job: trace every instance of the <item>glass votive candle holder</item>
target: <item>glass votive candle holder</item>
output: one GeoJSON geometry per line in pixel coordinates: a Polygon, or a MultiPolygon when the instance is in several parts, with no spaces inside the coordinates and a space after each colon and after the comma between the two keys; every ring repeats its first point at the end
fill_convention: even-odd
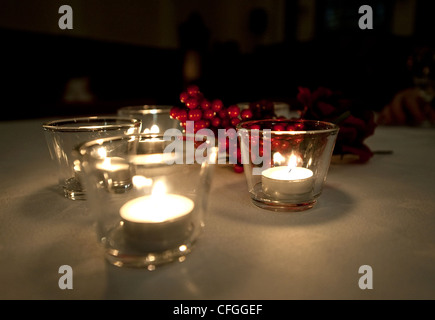
{"type": "Polygon", "coordinates": [[[138,105],[136,106],[126,106],[121,108],[117,110],[117,115],[123,117],[129,117],[139,119],[142,121],[142,133],[163,134],[166,130],[176,128],[174,129],[182,130],[181,126],[179,121],[170,117],[170,111],[173,106],[165,105],[138,105]]]}
{"type": "Polygon", "coordinates": [[[58,181],[60,187],[65,197],[72,200],[82,200],[86,199],[86,192],[81,180],[80,164],[78,159],[75,154],[74,149],[79,145],[86,141],[118,135],[127,134],[139,133],[141,128],[141,124],[140,120],[113,116],[94,116],[90,117],[81,117],[55,120],[47,122],[42,125],[51,158],[56,166],[58,181]]]}
{"type": "Polygon", "coordinates": [[[332,123],[312,120],[271,120],[244,121],[238,124],[237,128],[240,145],[242,161],[249,191],[253,203],[262,208],[277,211],[302,211],[312,208],[315,204],[322,191],[329,167],[339,128],[338,126],[332,123]]]}
{"type": "Polygon", "coordinates": [[[98,237],[104,249],[106,258],[112,265],[145,268],[152,271],[159,265],[174,261],[183,261],[202,233],[204,227],[209,193],[214,166],[217,158],[217,148],[206,141],[198,147],[198,142],[188,139],[181,133],[173,140],[165,135],[156,135],[142,134],[109,138],[85,143],[78,150],[81,157],[81,165],[85,178],[90,209],[96,218],[98,237]]]}

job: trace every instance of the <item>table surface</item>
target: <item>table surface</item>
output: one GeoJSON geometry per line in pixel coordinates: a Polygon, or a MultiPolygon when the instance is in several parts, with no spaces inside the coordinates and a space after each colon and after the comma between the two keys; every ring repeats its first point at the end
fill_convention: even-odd
{"type": "Polygon", "coordinates": [[[185,261],[169,264],[152,271],[115,267],[105,262],[102,250],[97,243],[92,216],[85,201],[71,201],[60,196],[56,189],[56,176],[50,160],[41,125],[45,119],[0,122],[1,172],[0,191],[0,299],[158,299],[219,300],[368,299],[435,299],[435,177],[433,165],[435,158],[435,130],[430,128],[380,127],[366,141],[371,150],[392,150],[393,154],[376,154],[367,164],[331,164],[322,196],[312,210],[296,213],[277,213],[258,208],[251,203],[244,175],[235,173],[229,166],[217,166],[213,179],[205,231],[185,261]],[[73,269],[73,289],[59,289],[59,267],[67,264],[73,269]],[[358,269],[366,264],[372,268],[373,289],[361,290],[358,282],[363,275],[358,269]]]}

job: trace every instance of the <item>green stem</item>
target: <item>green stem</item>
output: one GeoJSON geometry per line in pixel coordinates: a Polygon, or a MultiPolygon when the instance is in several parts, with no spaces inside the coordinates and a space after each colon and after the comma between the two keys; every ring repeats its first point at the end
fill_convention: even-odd
{"type": "Polygon", "coordinates": [[[338,125],[348,118],[351,114],[351,112],[350,111],[346,111],[338,117],[333,121],[331,122],[333,123],[337,125],[338,125]]]}

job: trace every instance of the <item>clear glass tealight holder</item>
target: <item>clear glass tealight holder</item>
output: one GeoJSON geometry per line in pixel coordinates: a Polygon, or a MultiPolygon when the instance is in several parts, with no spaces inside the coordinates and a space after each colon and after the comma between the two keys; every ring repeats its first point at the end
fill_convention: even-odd
{"type": "Polygon", "coordinates": [[[303,211],[313,207],[321,193],[327,176],[339,128],[338,126],[332,123],[312,120],[270,120],[242,121],[237,127],[243,165],[249,191],[253,203],[262,208],[277,211],[303,211]]]}
{"type": "Polygon", "coordinates": [[[173,106],[167,105],[138,105],[134,106],[128,106],[122,107],[117,110],[117,116],[136,118],[141,120],[142,124],[142,133],[163,134],[166,130],[176,128],[174,129],[182,130],[182,128],[179,121],[170,117],[170,111],[173,106]]]}
{"type": "Polygon", "coordinates": [[[92,116],[88,117],[80,117],[54,120],[46,122],[42,124],[49,152],[52,160],[55,165],[58,184],[65,197],[72,200],[82,200],[86,199],[86,192],[80,178],[80,169],[79,160],[73,152],[78,145],[91,140],[126,134],[140,133],[141,127],[141,121],[137,119],[113,116],[92,116]]]}
{"type": "Polygon", "coordinates": [[[212,176],[217,156],[217,148],[206,141],[199,143],[179,132],[177,136],[139,134],[127,137],[123,136],[93,141],[84,144],[78,149],[81,159],[81,165],[89,195],[88,201],[91,211],[96,218],[98,237],[105,251],[106,258],[112,265],[145,268],[153,271],[157,266],[174,261],[183,261],[190,252],[203,231],[212,176]]]}

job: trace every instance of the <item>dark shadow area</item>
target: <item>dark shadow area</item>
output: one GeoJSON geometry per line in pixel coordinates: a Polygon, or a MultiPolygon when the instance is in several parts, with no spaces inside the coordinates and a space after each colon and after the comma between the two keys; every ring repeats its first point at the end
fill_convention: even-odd
{"type": "MultiPolygon", "coordinates": [[[[251,202],[246,186],[240,183],[225,185],[225,189],[229,188],[240,191],[233,194],[229,200],[240,203],[244,206],[250,206],[249,215],[246,210],[237,210],[237,208],[226,208],[224,203],[220,209],[213,208],[217,211],[216,215],[229,219],[245,223],[261,225],[268,225],[285,228],[296,226],[314,225],[327,223],[334,220],[339,219],[352,209],[355,205],[355,201],[344,191],[328,185],[325,185],[323,190],[314,207],[305,211],[295,212],[276,212],[260,208],[251,202]],[[246,190],[246,194],[242,193],[246,190]]],[[[218,188],[214,192],[224,192],[218,188]]]]}
{"type": "Polygon", "coordinates": [[[40,189],[36,192],[24,197],[21,197],[19,205],[20,209],[19,212],[22,212],[25,219],[47,220],[63,218],[68,219],[72,217],[79,217],[87,219],[92,219],[89,215],[87,201],[78,200],[74,201],[66,198],[63,195],[63,191],[59,185],[50,185],[40,189]]]}
{"type": "Polygon", "coordinates": [[[0,29],[0,36],[3,46],[2,64],[1,90],[2,120],[43,117],[54,117],[114,113],[121,106],[141,104],[170,104],[177,101],[179,93],[182,89],[180,74],[181,62],[177,51],[106,42],[80,38],[0,29]],[[70,93],[66,93],[69,87],[70,93]]]}
{"type": "Polygon", "coordinates": [[[0,86],[1,90],[2,120],[43,117],[55,117],[113,113],[122,106],[145,104],[179,104],[179,94],[189,83],[196,83],[209,99],[220,98],[227,104],[264,99],[290,102],[296,97],[298,85],[314,89],[320,85],[343,91],[346,95],[361,101],[361,107],[376,110],[382,108],[396,92],[411,85],[411,79],[406,63],[409,55],[416,46],[434,46],[433,34],[435,27],[431,14],[435,5],[428,1],[417,1],[412,34],[403,36],[393,33],[392,28],[396,4],[395,0],[373,0],[365,2],[373,7],[374,14],[374,29],[361,31],[357,23],[362,14],[358,14],[359,3],[337,0],[315,1],[315,19],[313,23],[314,36],[305,42],[298,39],[298,22],[305,13],[293,2],[285,3],[282,41],[267,41],[263,44],[256,40],[267,36],[273,22],[273,13],[260,6],[244,13],[245,18],[240,20],[241,30],[254,39],[251,50],[244,50],[237,40],[226,39],[222,40],[216,35],[216,29],[225,29],[226,20],[216,21],[212,24],[199,12],[194,12],[177,25],[178,48],[149,47],[60,35],[54,35],[0,28],[0,38],[2,43],[1,78],[0,86]],[[189,76],[185,71],[186,57],[192,53],[200,72],[191,71],[189,76]]]}

